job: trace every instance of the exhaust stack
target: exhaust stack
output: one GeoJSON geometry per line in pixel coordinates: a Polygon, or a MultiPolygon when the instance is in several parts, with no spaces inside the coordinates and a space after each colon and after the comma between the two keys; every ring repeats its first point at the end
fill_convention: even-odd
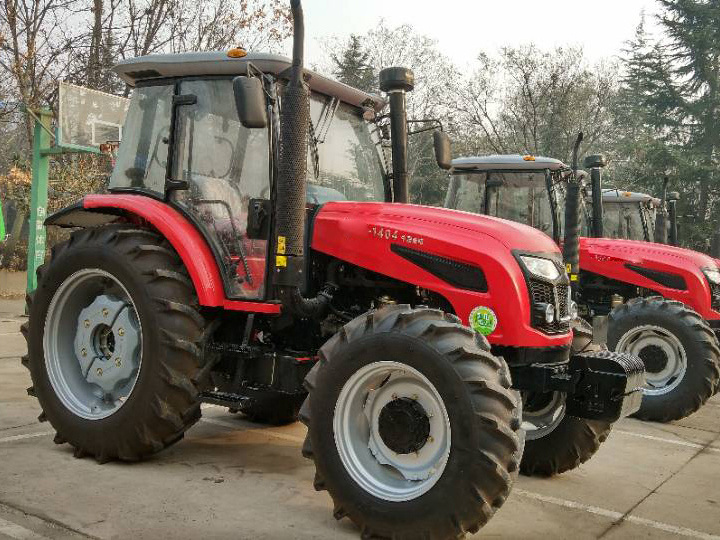
{"type": "Polygon", "coordinates": [[[599,238],[604,236],[603,225],[603,212],[602,189],[602,170],[606,165],[606,160],[604,155],[592,155],[586,157],[584,161],[584,167],[590,169],[592,197],[592,236],[599,238]]]}
{"type": "Polygon", "coordinates": [[[299,290],[304,282],[305,264],[305,247],[308,137],[309,133],[309,90],[304,80],[304,19],[300,0],[290,0],[293,19],[293,54],[288,83],[282,95],[282,107],[280,115],[280,152],[274,216],[275,220],[275,268],[273,282],[285,311],[300,317],[320,317],[326,310],[332,297],[332,287],[324,288],[316,298],[304,298],[299,290]]]}
{"type": "Polygon", "coordinates": [[[408,193],[408,136],[406,102],[406,93],[414,89],[414,74],[411,69],[400,67],[391,67],[382,70],[379,75],[379,81],[381,90],[389,94],[392,147],[393,181],[393,202],[407,203],[409,198],[408,193]]]}
{"type": "Polygon", "coordinates": [[[579,148],[583,138],[583,133],[579,132],[575,143],[573,152],[572,169],[573,171],[567,188],[565,214],[565,235],[563,247],[563,256],[566,266],[566,270],[570,277],[572,290],[576,291],[579,269],[579,240],[580,236],[579,232],[580,218],[580,182],[578,176],[578,156],[579,148]]]}

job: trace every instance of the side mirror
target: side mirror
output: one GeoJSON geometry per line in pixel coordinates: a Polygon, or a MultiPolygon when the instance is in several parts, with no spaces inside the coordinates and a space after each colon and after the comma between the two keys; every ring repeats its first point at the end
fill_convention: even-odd
{"type": "Polygon", "coordinates": [[[669,192],[667,195],[667,201],[678,201],[680,200],[680,196],[679,192],[669,192]]]}
{"type": "Polygon", "coordinates": [[[442,169],[449,170],[452,165],[452,160],[450,139],[446,133],[439,131],[434,131],[433,134],[435,156],[438,166],[442,169]]]}
{"type": "Polygon", "coordinates": [[[262,81],[256,77],[238,76],[233,79],[233,88],[236,107],[239,119],[242,125],[247,128],[262,128],[266,127],[268,123],[267,110],[264,91],[262,81]]]}

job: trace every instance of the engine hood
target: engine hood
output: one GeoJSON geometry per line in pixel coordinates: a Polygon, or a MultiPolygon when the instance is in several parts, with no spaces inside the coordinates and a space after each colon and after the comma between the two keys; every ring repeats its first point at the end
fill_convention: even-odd
{"type": "Polygon", "coordinates": [[[489,308],[497,315],[497,328],[487,337],[492,344],[528,347],[566,346],[571,340],[570,333],[553,335],[543,334],[531,326],[530,300],[525,276],[516,256],[518,252],[537,253],[556,261],[559,270],[562,266],[559,248],[549,237],[533,228],[501,219],[441,208],[404,204],[341,201],[324,204],[316,213],[312,221],[311,248],[316,252],[332,256],[361,268],[437,294],[447,301],[467,326],[472,310],[480,307],[489,308]],[[469,285],[456,279],[459,275],[480,279],[482,284],[469,285]]]}
{"type": "Polygon", "coordinates": [[[714,268],[718,265],[718,261],[709,256],[699,252],[679,247],[656,243],[640,241],[602,238],[581,238],[580,245],[582,250],[592,254],[604,256],[610,256],[623,259],[629,263],[640,264],[644,262],[656,262],[677,267],[714,268]]]}
{"type": "Polygon", "coordinates": [[[342,202],[331,202],[322,207],[320,213],[342,213],[366,220],[371,224],[375,219],[378,223],[396,222],[412,228],[416,226],[423,228],[431,227],[437,231],[445,230],[449,234],[459,232],[484,235],[498,241],[510,251],[523,251],[543,253],[560,253],[559,248],[550,237],[534,228],[523,224],[499,218],[456,210],[409,204],[342,202]]]}

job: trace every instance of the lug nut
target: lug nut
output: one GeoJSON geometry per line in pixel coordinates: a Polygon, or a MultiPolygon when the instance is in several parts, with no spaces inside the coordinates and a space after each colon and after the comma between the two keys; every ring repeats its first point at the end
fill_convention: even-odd
{"type": "Polygon", "coordinates": [[[118,335],[120,336],[124,336],[125,333],[123,328],[119,328],[118,331],[118,335]]]}
{"type": "Polygon", "coordinates": [[[109,312],[107,308],[103,308],[102,310],[102,314],[104,317],[108,317],[107,316],[109,312]]]}
{"type": "Polygon", "coordinates": [[[97,368],[96,372],[98,376],[102,376],[103,372],[102,368],[97,368]]]}
{"type": "Polygon", "coordinates": [[[435,441],[434,440],[433,436],[429,436],[427,440],[431,443],[435,441]]]}
{"type": "Polygon", "coordinates": [[[121,360],[120,358],[116,358],[115,360],[115,364],[117,368],[121,367],[121,360]]]}
{"type": "Polygon", "coordinates": [[[84,326],[87,328],[91,327],[90,326],[90,322],[87,318],[84,322],[84,326]]]}
{"type": "Polygon", "coordinates": [[[84,357],[88,356],[87,355],[87,351],[84,347],[81,351],[81,355],[84,357]]]}

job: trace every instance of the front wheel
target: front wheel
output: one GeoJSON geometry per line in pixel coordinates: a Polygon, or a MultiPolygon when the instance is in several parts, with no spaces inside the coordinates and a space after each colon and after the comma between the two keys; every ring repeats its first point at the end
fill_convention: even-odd
{"type": "Polygon", "coordinates": [[[634,415],[640,419],[664,422],[681,419],[698,410],[713,394],[718,383],[720,356],[717,339],[708,324],[693,310],[679,302],[657,297],[634,299],[614,309],[609,315],[608,346],[613,350],[637,355],[643,360],[646,370],[646,385],[644,389],[641,407],[634,415]]]}
{"type": "Polygon", "coordinates": [[[299,415],[309,430],[302,453],[316,462],[315,488],[328,490],[335,503],[335,518],[350,517],[367,537],[454,538],[479,529],[504,502],[516,477],[522,450],[519,398],[510,388],[509,370],[503,361],[490,355],[487,343],[459,324],[457,318],[434,309],[413,309],[408,306],[394,306],[368,313],[353,320],[321,348],[318,361],[305,380],[309,394],[299,415]]]}
{"type": "MultiPolygon", "coordinates": [[[[565,415],[566,394],[559,392],[523,392],[523,427],[526,433],[525,449],[521,464],[522,475],[548,477],[574,469],[591,458],[596,453],[611,431],[612,424],[602,421],[584,419],[565,415]]],[[[592,342],[592,327],[585,321],[578,319],[572,323],[573,335],[571,355],[605,348],[592,342]]]]}

